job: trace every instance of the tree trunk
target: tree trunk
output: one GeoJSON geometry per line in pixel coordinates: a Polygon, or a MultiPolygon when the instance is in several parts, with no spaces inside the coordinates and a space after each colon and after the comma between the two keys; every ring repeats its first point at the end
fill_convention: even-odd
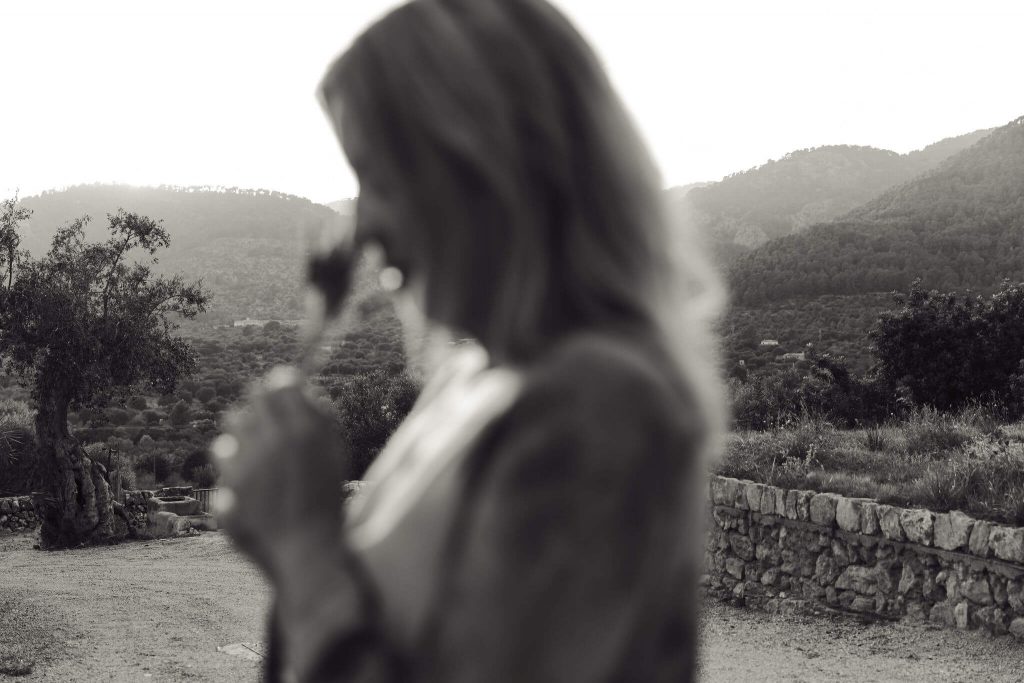
{"type": "Polygon", "coordinates": [[[35,496],[36,509],[42,523],[40,535],[42,547],[49,549],[76,547],[80,545],[115,542],[124,538],[128,531],[115,514],[105,471],[101,464],[92,461],[78,442],[69,432],[67,418],[69,401],[56,392],[50,392],[40,397],[36,421],[36,427],[46,491],[35,496]]]}

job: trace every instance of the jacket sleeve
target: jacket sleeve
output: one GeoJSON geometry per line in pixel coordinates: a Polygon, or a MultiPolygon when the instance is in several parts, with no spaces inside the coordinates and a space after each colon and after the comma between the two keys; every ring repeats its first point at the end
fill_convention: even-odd
{"type": "MultiPolygon", "coordinates": [[[[565,362],[526,394],[474,452],[463,531],[457,534],[450,576],[441,596],[421,662],[423,679],[435,683],[536,683],[653,680],[628,676],[630,665],[637,674],[658,663],[634,661],[637,656],[661,657],[647,644],[664,640],[665,609],[686,610],[682,600],[675,606],[664,604],[672,593],[687,544],[682,529],[686,473],[695,473],[694,439],[686,436],[685,417],[672,412],[679,404],[655,377],[611,364],[565,362]]],[[[671,680],[690,680],[695,642],[689,633],[682,638],[685,662],[671,680]]]]}

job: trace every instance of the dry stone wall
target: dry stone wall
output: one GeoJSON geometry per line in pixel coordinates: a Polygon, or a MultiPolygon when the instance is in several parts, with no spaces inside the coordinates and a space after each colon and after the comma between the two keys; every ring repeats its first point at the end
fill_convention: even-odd
{"type": "MultiPolygon", "coordinates": [[[[30,496],[0,498],[0,532],[18,532],[36,529],[39,525],[39,520],[35,514],[32,500],[30,496]]],[[[154,491],[140,491],[130,490],[124,492],[124,507],[129,519],[129,523],[133,530],[141,532],[146,529],[147,500],[154,495],[154,491]]],[[[175,491],[180,489],[165,489],[175,491]]]]}
{"type": "Polygon", "coordinates": [[[1024,639],[1024,530],[974,519],[958,511],[942,513],[884,505],[872,500],[790,489],[716,476],[708,484],[712,520],[707,538],[705,586],[711,594],[753,607],[775,610],[791,605],[814,604],[885,618],[926,620],[957,628],[982,628],[996,635],[1010,633],[1024,639]]]}
{"type": "Polygon", "coordinates": [[[12,497],[0,498],[0,532],[15,532],[33,529],[38,526],[38,519],[35,514],[33,504],[30,496],[12,497]]]}

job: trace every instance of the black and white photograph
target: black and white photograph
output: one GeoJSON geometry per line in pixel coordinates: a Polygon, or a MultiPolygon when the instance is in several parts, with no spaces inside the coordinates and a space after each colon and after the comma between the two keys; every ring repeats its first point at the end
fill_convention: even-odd
{"type": "Polygon", "coordinates": [[[1024,5],[1014,0],[130,0],[0,0],[0,681],[354,683],[1024,683],[1024,5]]]}

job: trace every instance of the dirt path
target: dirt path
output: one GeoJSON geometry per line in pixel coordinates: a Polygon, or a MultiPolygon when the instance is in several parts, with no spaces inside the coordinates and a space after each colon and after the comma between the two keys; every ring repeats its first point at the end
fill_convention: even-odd
{"type": "MultiPolygon", "coordinates": [[[[0,536],[0,670],[19,659],[33,663],[33,672],[23,678],[0,677],[0,681],[257,681],[258,663],[217,652],[216,646],[263,640],[263,621],[269,594],[262,577],[234,552],[223,533],[206,533],[201,536],[54,553],[33,551],[29,536],[0,536]]],[[[1024,681],[1024,647],[1009,638],[992,639],[973,632],[963,633],[910,624],[863,624],[851,618],[830,619],[808,616],[774,616],[708,603],[704,620],[703,683],[730,683],[746,681],[936,681],[984,681],[988,683],[1024,681]]]]}
{"type": "Polygon", "coordinates": [[[259,573],[235,554],[222,533],[206,533],[201,536],[50,553],[33,551],[30,536],[0,537],[0,610],[0,653],[15,653],[36,662],[31,675],[13,680],[40,681],[230,681],[257,680],[258,664],[218,652],[215,647],[236,642],[263,640],[263,620],[269,593],[259,573]]]}
{"type": "Polygon", "coordinates": [[[876,622],[867,624],[847,615],[830,618],[816,616],[772,615],[735,608],[714,602],[706,605],[703,626],[704,641],[702,683],[731,683],[739,681],[777,681],[796,682],[857,681],[862,683],[935,682],[972,682],[999,683],[1024,681],[1024,645],[1011,637],[991,638],[978,632],[950,631],[926,624],[876,622]]]}

